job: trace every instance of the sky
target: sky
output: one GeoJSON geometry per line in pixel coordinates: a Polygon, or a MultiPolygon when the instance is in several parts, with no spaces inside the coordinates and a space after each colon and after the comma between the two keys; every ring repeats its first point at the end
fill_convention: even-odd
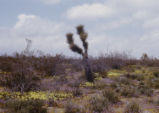
{"type": "Polygon", "coordinates": [[[142,53],[146,53],[150,56],[157,57],[158,59],[159,55],[158,49],[159,47],[159,1],[157,0],[0,0],[0,47],[1,49],[0,54],[12,54],[15,52],[20,52],[24,50],[26,46],[26,39],[32,40],[32,44],[31,51],[40,51],[47,54],[48,53],[53,55],[58,54],[63,54],[67,56],[78,56],[78,54],[71,52],[66,41],[66,33],[70,32],[74,33],[75,43],[82,47],[81,43],[75,29],[77,25],[81,24],[85,26],[85,31],[88,32],[89,52],[90,55],[95,56],[112,52],[127,53],[135,57],[141,57],[142,53]]]}

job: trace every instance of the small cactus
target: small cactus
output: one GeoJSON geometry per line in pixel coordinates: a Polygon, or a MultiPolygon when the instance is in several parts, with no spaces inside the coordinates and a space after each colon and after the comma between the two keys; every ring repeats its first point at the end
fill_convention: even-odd
{"type": "Polygon", "coordinates": [[[81,55],[82,55],[83,59],[85,72],[86,78],[89,82],[93,82],[94,80],[93,74],[91,70],[90,63],[89,65],[88,52],[88,42],[86,40],[88,36],[89,35],[85,32],[84,27],[83,25],[80,25],[76,27],[77,31],[77,33],[79,36],[82,42],[84,50],[78,46],[79,45],[74,44],[73,34],[71,33],[66,34],[68,45],[69,43],[70,48],[72,51],[77,53],[81,55]]]}

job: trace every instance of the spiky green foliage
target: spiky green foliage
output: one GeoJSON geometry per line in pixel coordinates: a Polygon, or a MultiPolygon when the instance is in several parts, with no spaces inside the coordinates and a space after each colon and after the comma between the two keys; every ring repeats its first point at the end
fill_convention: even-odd
{"type": "Polygon", "coordinates": [[[73,34],[71,33],[69,33],[65,36],[67,36],[67,41],[69,44],[73,44],[74,42],[73,38],[73,34]]]}
{"type": "Polygon", "coordinates": [[[91,69],[88,59],[88,42],[86,40],[88,36],[89,35],[85,32],[84,27],[83,25],[80,25],[76,27],[77,31],[78,36],[79,34],[80,39],[82,42],[84,50],[77,45],[75,43],[74,45],[73,34],[71,33],[66,34],[68,45],[69,43],[70,48],[72,51],[77,53],[81,55],[82,55],[84,63],[85,73],[86,77],[88,81],[93,82],[94,79],[91,69]]]}
{"type": "Polygon", "coordinates": [[[83,25],[80,25],[76,27],[77,31],[77,32],[79,35],[84,32],[83,25]]]}
{"type": "Polygon", "coordinates": [[[70,44],[70,48],[71,50],[80,54],[83,55],[83,51],[78,45],[74,44],[70,44]]]}
{"type": "Polygon", "coordinates": [[[77,28],[77,33],[78,33],[83,44],[84,49],[85,51],[85,55],[88,55],[87,50],[88,52],[88,42],[86,40],[88,36],[88,35],[84,30],[84,26],[82,25],[81,25],[77,26],[76,30],[77,28]]]}

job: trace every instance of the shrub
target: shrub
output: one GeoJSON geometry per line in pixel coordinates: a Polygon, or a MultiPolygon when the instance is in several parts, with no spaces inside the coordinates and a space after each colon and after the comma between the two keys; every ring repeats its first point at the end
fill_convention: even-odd
{"type": "Polygon", "coordinates": [[[138,96],[138,93],[135,87],[134,86],[128,87],[130,86],[125,86],[120,88],[120,92],[121,96],[130,97],[134,97],[138,96]]]}
{"type": "Polygon", "coordinates": [[[142,94],[143,94],[147,96],[152,96],[153,94],[153,90],[149,87],[144,84],[140,83],[138,87],[139,88],[137,88],[141,95],[142,94]]]}
{"type": "Polygon", "coordinates": [[[90,61],[92,67],[92,71],[95,73],[100,73],[106,75],[106,73],[105,73],[108,69],[107,63],[104,58],[100,57],[98,58],[94,59],[96,58],[93,59],[93,57],[90,61]]]}
{"type": "Polygon", "coordinates": [[[113,90],[109,89],[110,90],[104,90],[102,93],[104,98],[106,98],[111,104],[115,104],[115,103],[119,102],[119,97],[118,96],[113,90]]]}
{"type": "Polygon", "coordinates": [[[42,100],[35,99],[37,100],[8,100],[6,104],[6,108],[8,109],[8,113],[47,113],[47,109],[43,107],[44,105],[44,101],[42,100]]]}
{"type": "Polygon", "coordinates": [[[152,82],[153,82],[154,89],[155,88],[159,88],[159,79],[158,78],[154,78],[152,82]]]}
{"type": "Polygon", "coordinates": [[[58,104],[56,100],[52,98],[48,98],[47,102],[46,100],[48,106],[51,107],[59,105],[58,104]]]}
{"type": "Polygon", "coordinates": [[[153,97],[150,97],[146,99],[146,103],[147,102],[151,104],[154,104],[155,101],[154,101],[153,97]]]}
{"type": "Polygon", "coordinates": [[[129,85],[133,82],[128,78],[121,76],[122,77],[115,78],[116,82],[120,84],[129,85]]]}
{"type": "Polygon", "coordinates": [[[156,77],[159,77],[159,71],[155,71],[154,73],[153,71],[153,75],[156,77]]]}
{"type": "Polygon", "coordinates": [[[156,77],[149,76],[146,81],[146,85],[150,87],[157,88],[159,88],[159,78],[154,78],[156,77]]]}
{"type": "Polygon", "coordinates": [[[112,66],[112,69],[121,69],[122,65],[121,67],[121,64],[117,63],[114,63],[112,66]]]}
{"type": "Polygon", "coordinates": [[[136,79],[136,80],[140,81],[144,80],[144,75],[140,74],[142,75],[138,74],[126,74],[126,77],[134,80],[136,79]]]}
{"type": "Polygon", "coordinates": [[[133,79],[137,79],[137,76],[139,75],[127,73],[125,76],[128,78],[133,79]]]}
{"type": "Polygon", "coordinates": [[[62,74],[66,73],[65,72],[65,65],[63,65],[65,60],[64,56],[60,55],[52,56],[47,55],[49,56],[44,56],[40,57],[35,60],[36,62],[34,64],[35,69],[41,72],[42,72],[47,76],[52,76],[62,74]],[[62,70],[64,71],[61,71],[62,70]]]}
{"type": "Polygon", "coordinates": [[[107,85],[106,83],[101,81],[97,81],[96,83],[95,81],[94,88],[96,89],[100,89],[100,90],[104,89],[107,85]]]}
{"type": "Polygon", "coordinates": [[[81,96],[82,94],[82,92],[80,88],[74,88],[72,92],[73,94],[73,96],[81,96]]]}
{"type": "Polygon", "coordinates": [[[113,82],[110,84],[111,88],[115,89],[113,88],[118,88],[118,87],[120,84],[116,82],[113,82]]]}
{"type": "Polygon", "coordinates": [[[84,107],[76,104],[72,102],[68,102],[65,108],[65,113],[85,113],[85,111],[84,107]]]}
{"type": "Polygon", "coordinates": [[[129,103],[126,107],[124,111],[124,113],[143,113],[139,105],[139,104],[136,103],[136,102],[133,102],[129,103]]]}
{"type": "Polygon", "coordinates": [[[127,73],[125,76],[130,79],[135,80],[141,81],[144,80],[144,75],[140,74],[127,73]]]}
{"type": "Polygon", "coordinates": [[[13,91],[20,91],[20,92],[33,90],[37,88],[40,80],[39,76],[38,76],[34,73],[32,68],[31,66],[27,64],[22,61],[23,62],[15,63],[13,66],[14,68],[12,73],[6,74],[2,74],[0,77],[0,85],[2,85],[2,86],[10,88],[13,91]]]}
{"type": "Polygon", "coordinates": [[[149,77],[148,75],[145,81],[146,85],[150,87],[153,87],[154,82],[153,84],[154,76],[149,75],[149,77]]]}
{"type": "Polygon", "coordinates": [[[159,99],[157,97],[157,99],[152,101],[154,101],[154,105],[155,103],[158,107],[159,105],[159,99]]]}
{"type": "Polygon", "coordinates": [[[89,102],[91,106],[91,109],[95,112],[100,113],[104,111],[104,110],[108,110],[109,108],[109,103],[108,99],[102,96],[96,95],[98,96],[95,96],[91,98],[90,98],[89,102]]]}
{"type": "Polygon", "coordinates": [[[5,72],[9,72],[12,71],[12,67],[9,61],[7,62],[6,60],[4,63],[4,61],[0,63],[0,69],[5,72]]]}
{"type": "Polygon", "coordinates": [[[143,81],[145,79],[144,76],[145,75],[138,75],[137,78],[138,81],[143,81]]]}
{"type": "Polygon", "coordinates": [[[78,79],[78,81],[72,81],[74,82],[70,81],[68,85],[73,88],[79,88],[81,83],[82,83],[82,81],[78,79]]]}

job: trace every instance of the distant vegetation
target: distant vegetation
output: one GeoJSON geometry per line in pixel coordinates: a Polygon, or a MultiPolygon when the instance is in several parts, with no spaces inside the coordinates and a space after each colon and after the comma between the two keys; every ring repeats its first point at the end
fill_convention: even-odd
{"type": "Polygon", "coordinates": [[[159,60],[157,59],[150,58],[145,54],[139,59],[130,58],[128,55],[118,54],[117,53],[95,57],[90,57],[89,63],[91,70],[94,75],[94,83],[85,81],[85,67],[83,70],[83,64],[82,59],[78,58],[68,58],[63,55],[47,56],[39,56],[39,57],[31,55],[19,54],[18,53],[13,56],[9,56],[5,55],[0,57],[0,99],[1,111],[5,111],[5,113],[9,113],[14,111],[14,113],[55,113],[53,112],[62,113],[92,113],[96,112],[101,113],[129,113],[130,110],[132,113],[142,113],[143,109],[139,108],[142,106],[140,101],[136,103],[131,98],[141,99],[140,96],[145,97],[142,101],[147,102],[152,106],[154,111],[156,106],[158,105],[158,101],[154,99],[158,96],[157,91],[159,87],[159,60]],[[119,105],[116,109],[114,109],[113,105],[119,105]],[[129,100],[125,100],[125,98],[130,98],[129,100]],[[126,107],[122,107],[124,103],[126,107]],[[32,110],[36,108],[36,112],[32,110]],[[37,106],[34,108],[34,105],[39,105],[37,106]],[[85,106],[89,106],[86,109],[85,106]],[[126,103],[130,103],[127,105],[126,103]],[[133,110],[136,112],[131,111],[133,110]]]}

